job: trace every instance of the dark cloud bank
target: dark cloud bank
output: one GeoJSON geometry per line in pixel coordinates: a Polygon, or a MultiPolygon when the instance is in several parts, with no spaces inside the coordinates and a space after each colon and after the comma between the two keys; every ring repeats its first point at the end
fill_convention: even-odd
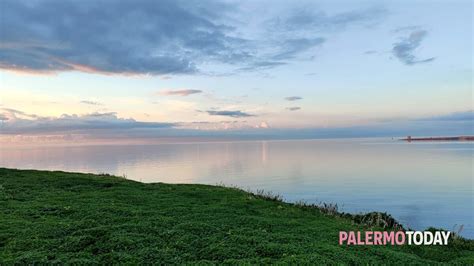
{"type": "MultiPolygon", "coordinates": [[[[118,134],[124,137],[135,138],[154,138],[166,136],[197,137],[234,137],[240,139],[249,139],[253,138],[266,139],[276,139],[283,138],[287,139],[333,137],[369,137],[404,136],[408,135],[417,136],[428,136],[434,133],[441,135],[474,135],[474,114],[473,110],[438,116],[428,117],[417,119],[401,119],[375,123],[371,125],[331,128],[281,129],[276,128],[272,129],[240,129],[214,131],[183,128],[183,123],[141,122],[131,118],[119,118],[115,112],[101,113],[93,113],[81,115],[74,114],[70,115],[65,114],[59,117],[44,117],[33,114],[29,114],[15,109],[4,108],[0,110],[0,135],[28,135],[72,132],[103,136],[111,139],[118,134]]],[[[210,115],[214,115],[238,118],[254,116],[241,111],[206,111],[210,115]]]]}
{"type": "Polygon", "coordinates": [[[252,117],[256,115],[254,115],[240,111],[241,110],[233,111],[228,111],[224,110],[220,111],[210,110],[208,111],[206,111],[209,115],[214,116],[226,116],[235,118],[248,117],[252,117]]]}
{"type": "MultiPolygon", "coordinates": [[[[286,64],[301,54],[325,43],[325,38],[318,36],[323,29],[341,29],[355,25],[365,25],[378,19],[385,13],[378,9],[371,9],[346,12],[330,15],[310,9],[297,10],[272,20],[268,25],[260,25],[267,34],[259,39],[250,39],[241,37],[239,25],[246,21],[238,21],[239,8],[236,3],[214,1],[144,0],[101,1],[89,0],[78,1],[72,0],[48,0],[38,1],[16,0],[3,0],[0,4],[2,10],[0,43],[0,68],[28,72],[57,72],[74,70],[93,73],[134,75],[139,74],[161,75],[172,74],[192,74],[202,72],[199,65],[211,62],[226,64],[234,66],[235,71],[249,71],[276,67],[286,64]]],[[[416,46],[416,39],[410,46],[416,46]]],[[[404,55],[403,51],[398,53],[404,55]]]]}
{"type": "Polygon", "coordinates": [[[29,114],[15,109],[3,108],[1,113],[2,121],[0,134],[32,134],[58,132],[73,131],[102,130],[130,129],[143,128],[156,129],[171,128],[176,125],[172,123],[146,122],[140,122],[130,118],[119,118],[115,112],[99,113],[98,112],[81,115],[71,114],[73,115],[64,114],[59,117],[44,117],[33,114],[29,114]]]}

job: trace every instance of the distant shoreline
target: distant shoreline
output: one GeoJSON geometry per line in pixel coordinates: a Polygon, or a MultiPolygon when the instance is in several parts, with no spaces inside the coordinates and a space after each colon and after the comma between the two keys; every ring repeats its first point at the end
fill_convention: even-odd
{"type": "Polygon", "coordinates": [[[446,137],[422,137],[416,138],[409,136],[408,136],[405,138],[399,140],[410,142],[413,141],[474,141],[474,136],[466,136],[446,137]]]}

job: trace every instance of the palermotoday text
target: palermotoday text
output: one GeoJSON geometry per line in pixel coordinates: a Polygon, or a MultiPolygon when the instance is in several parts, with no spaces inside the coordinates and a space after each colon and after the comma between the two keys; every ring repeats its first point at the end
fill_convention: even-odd
{"type": "Polygon", "coordinates": [[[339,231],[339,245],[447,245],[451,232],[447,231],[375,231],[367,231],[363,232],[357,231],[339,231]]]}

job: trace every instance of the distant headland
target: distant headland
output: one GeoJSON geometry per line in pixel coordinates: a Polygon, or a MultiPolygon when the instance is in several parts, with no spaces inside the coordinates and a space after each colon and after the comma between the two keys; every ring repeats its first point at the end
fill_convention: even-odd
{"type": "Polygon", "coordinates": [[[474,141],[474,136],[465,136],[445,137],[414,137],[408,136],[405,138],[399,140],[411,142],[412,141],[474,141]]]}

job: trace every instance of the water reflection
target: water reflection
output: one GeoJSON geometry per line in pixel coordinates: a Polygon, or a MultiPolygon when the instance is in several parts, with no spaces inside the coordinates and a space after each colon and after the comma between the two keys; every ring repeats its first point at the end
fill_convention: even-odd
{"type": "Polygon", "coordinates": [[[128,178],[146,182],[195,183],[236,185],[245,188],[269,190],[283,194],[287,201],[305,200],[309,202],[323,201],[337,203],[346,211],[363,212],[376,210],[389,212],[402,222],[416,229],[423,229],[429,226],[451,228],[456,224],[465,224],[464,236],[474,237],[473,224],[472,177],[473,147],[471,143],[408,143],[370,139],[359,140],[262,141],[258,142],[208,143],[119,146],[104,146],[29,148],[0,148],[0,165],[7,167],[62,170],[99,173],[104,172],[120,175],[125,174],[128,178]]]}

